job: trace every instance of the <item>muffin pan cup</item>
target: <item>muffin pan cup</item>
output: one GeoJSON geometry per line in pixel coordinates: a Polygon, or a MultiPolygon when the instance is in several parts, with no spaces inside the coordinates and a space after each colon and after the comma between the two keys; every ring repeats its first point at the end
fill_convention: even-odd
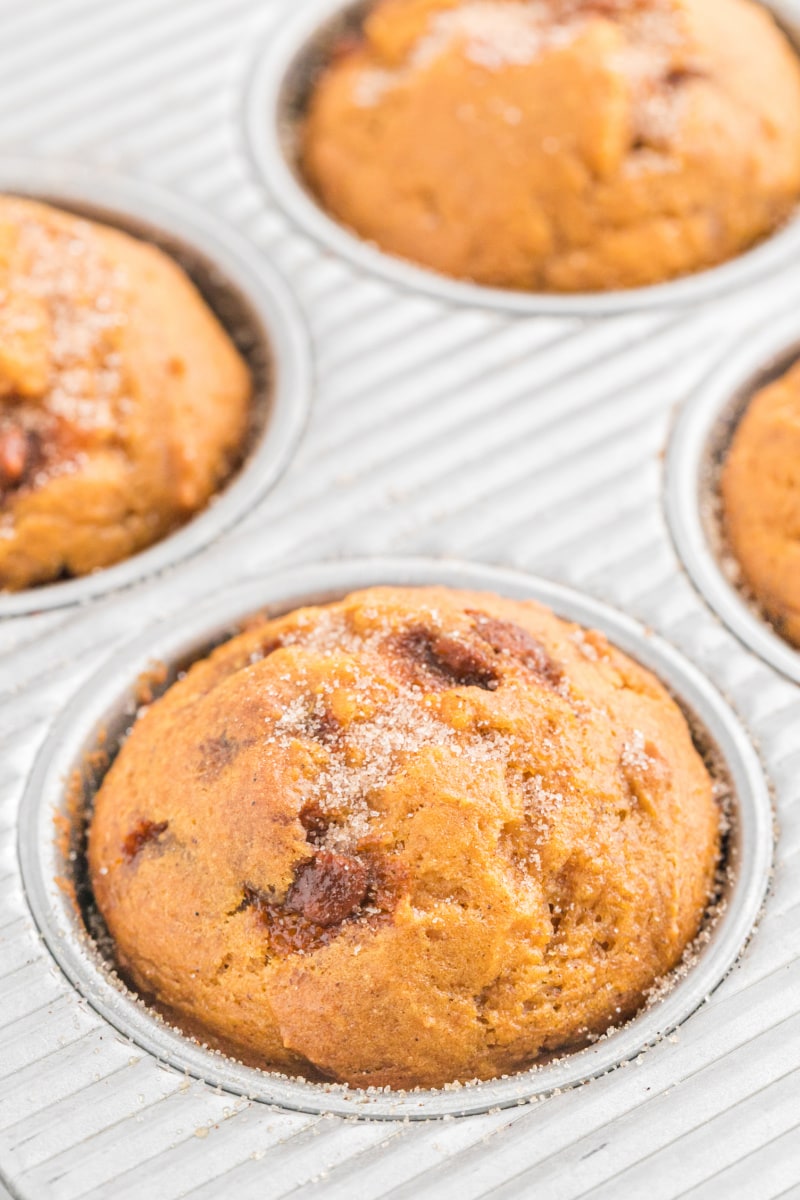
{"type": "Polygon", "coordinates": [[[19,828],[19,855],[27,898],[46,944],[68,978],[105,1019],[156,1058],[222,1089],[289,1109],[383,1119],[424,1118],[472,1114],[514,1105],[582,1082],[632,1058],[689,1018],[727,974],[747,941],[764,900],[772,865],[773,827],[769,791],[757,756],[735,715],[706,679],[667,643],[609,607],[566,588],[515,572],[452,562],[399,559],[330,563],[283,572],[264,581],[230,590],[188,616],[171,619],[114,655],[98,674],[87,683],[52,730],[40,754],[23,798],[19,828]],[[536,599],[567,619],[602,630],[612,642],[657,674],[671,691],[714,756],[724,764],[731,789],[727,871],[719,913],[696,945],[694,963],[679,972],[670,990],[624,1026],[585,1049],[500,1080],[427,1091],[362,1090],[313,1084],[251,1069],[205,1049],[159,1019],[122,988],[89,938],[73,897],[62,885],[72,868],[56,835],[55,819],[74,821],[75,793],[69,781],[87,774],[86,757],[101,749],[112,752],[136,715],[138,681],[157,664],[165,664],[170,682],[182,668],[231,634],[241,620],[258,611],[278,614],[304,604],[334,600],[355,589],[379,584],[432,585],[497,592],[514,599],[536,599]]]}
{"type": "Polygon", "coordinates": [[[0,592],[0,619],[82,603],[133,584],[199,552],[246,515],[278,480],[290,459],[304,427],[309,412],[312,377],[310,349],[303,321],[291,292],[271,264],[229,226],[185,200],[142,181],[102,171],[31,161],[0,159],[0,191],[44,201],[158,244],[182,265],[240,349],[253,372],[255,388],[251,427],[241,466],[207,506],[172,534],[124,561],[82,577],[12,593],[0,592]]]}
{"type": "Polygon", "coordinates": [[[738,423],[756,392],[788,369],[800,356],[800,317],[794,313],[753,332],[738,349],[718,362],[699,390],[681,408],[672,432],[665,464],[664,494],[668,523],[677,552],[701,596],[747,648],[793,682],[800,684],[800,654],[774,630],[725,569],[725,558],[735,568],[730,552],[726,551],[721,523],[719,492],[720,471],[738,423]]]}
{"type": "MultiPolygon", "coordinates": [[[[254,169],[266,191],[296,224],[321,245],[360,268],[402,288],[424,293],[442,301],[523,315],[594,317],[687,305],[721,297],[757,281],[800,251],[800,213],[758,245],[722,265],[657,285],[599,293],[529,293],[479,285],[450,278],[381,250],[329,215],[303,179],[298,163],[298,126],[317,72],[323,67],[333,38],[358,25],[375,0],[306,0],[277,31],[273,30],[256,51],[244,99],[244,127],[254,169]]],[[[765,6],[774,14],[800,52],[800,0],[767,0],[765,6]]]]}

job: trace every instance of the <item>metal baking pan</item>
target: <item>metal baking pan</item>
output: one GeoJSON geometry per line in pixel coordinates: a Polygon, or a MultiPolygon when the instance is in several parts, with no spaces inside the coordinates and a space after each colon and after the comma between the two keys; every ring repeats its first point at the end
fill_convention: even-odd
{"type": "MultiPolygon", "coordinates": [[[[323,10],[282,0],[178,0],[109,5],[100,0],[62,0],[54,6],[12,6],[0,45],[0,141],[6,153],[65,163],[77,160],[104,175],[111,165],[133,183],[121,207],[146,185],[234,238],[257,275],[265,258],[281,269],[308,325],[316,373],[315,403],[307,431],[278,487],[260,491],[235,527],[163,570],[65,608],[27,612],[0,623],[0,1121],[0,1173],[13,1195],[30,1200],[161,1200],[324,1196],[328,1200],[406,1200],[534,1195],[548,1199],[741,1195],[766,1200],[790,1194],[800,1180],[796,1079],[800,1066],[800,797],[800,688],[731,633],[696,590],[669,537],[662,461],[674,415],[761,326],[788,321],[800,304],[800,253],[795,224],[742,260],[661,292],[631,292],[619,297],[510,297],[457,285],[386,258],[329,222],[326,234],[315,229],[296,180],[280,182],[284,150],[277,145],[265,179],[247,146],[279,108],[254,91],[264,52],[276,55],[300,20],[312,27],[323,10]],[[755,933],[733,969],[690,1018],[650,1049],[582,1086],[548,1089],[537,1102],[457,1119],[380,1121],[294,1111],[199,1082],[208,1064],[187,1076],[119,1031],[62,971],[34,921],[17,855],[20,805],[31,787],[39,750],[70,711],[81,721],[80,689],[112,658],[124,672],[124,649],[165,622],[211,631],[217,594],[267,596],[276,578],[296,597],[306,585],[290,577],[304,563],[354,558],[379,554],[436,556],[438,578],[474,568],[451,567],[446,556],[503,565],[568,586],[623,613],[616,641],[643,627],[689,660],[742,725],[728,758],[762,761],[779,823],[772,886],[755,933]]],[[[38,832],[25,840],[26,873],[44,875],[38,832]]],[[[109,677],[93,700],[113,708],[128,680],[109,677]]],[[[800,26],[800,4],[793,0],[780,10],[786,26],[800,26]]],[[[77,929],[65,923],[65,956],[77,929]]],[[[80,169],[60,169],[61,184],[80,169]]],[[[696,474],[681,485],[696,493],[696,474]]]]}

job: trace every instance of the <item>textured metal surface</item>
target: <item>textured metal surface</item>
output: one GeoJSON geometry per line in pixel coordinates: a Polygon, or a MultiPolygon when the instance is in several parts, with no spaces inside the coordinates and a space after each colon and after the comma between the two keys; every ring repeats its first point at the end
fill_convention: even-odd
{"type": "Polygon", "coordinates": [[[319,250],[266,199],[247,159],[239,117],[253,47],[295,7],[290,0],[8,0],[0,3],[0,144],[4,152],[97,163],[161,183],[229,221],[284,269],[311,325],[318,384],[312,419],[298,454],[278,487],[226,538],[160,578],[86,607],[8,620],[0,624],[0,789],[0,1171],[15,1194],[39,1200],[248,1197],[549,1197],[780,1196],[796,1192],[800,1174],[800,743],[800,690],[741,647],[703,604],[677,561],[663,518],[661,458],[674,408],[693,392],[721,354],[749,337],[752,324],[798,310],[800,259],[790,254],[754,289],[679,311],[634,313],[603,321],[545,317],[515,319],[394,288],[319,250]],[[23,896],[15,847],[16,815],[25,783],[51,722],[113,650],[160,618],[189,610],[224,583],[260,579],[277,568],[321,558],[372,553],[423,553],[513,565],[570,584],[637,617],[683,650],[731,700],[759,746],[771,778],[781,827],[773,892],[760,926],[737,970],[679,1032],[627,1067],[531,1107],[434,1124],[358,1123],[276,1111],[217,1093],[164,1067],[117,1035],[75,993],[40,942],[23,896]]]}

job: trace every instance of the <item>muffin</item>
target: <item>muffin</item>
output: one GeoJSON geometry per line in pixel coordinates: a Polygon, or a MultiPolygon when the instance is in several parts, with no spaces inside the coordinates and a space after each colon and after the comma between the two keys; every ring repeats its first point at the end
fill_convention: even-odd
{"type": "Polygon", "coordinates": [[[237,464],[248,423],[252,389],[249,372],[233,344],[180,267],[156,247],[113,229],[24,198],[0,197],[0,589],[17,590],[88,572],[115,563],[161,539],[204,506],[237,464]]]}
{"type": "Polygon", "coordinates": [[[800,648],[800,361],[786,373],[759,391],[752,399],[736,431],[722,473],[721,488],[725,539],[739,566],[744,580],[765,614],[787,640],[800,648]]]}
{"type": "Polygon", "coordinates": [[[633,1015],[697,934],[713,887],[719,850],[719,818],[711,781],[680,710],[655,678],[605,641],[539,606],[482,593],[385,587],[256,624],[197,663],[139,718],[98,791],[88,837],[89,879],[124,978],[169,1020],[251,1064],[311,1079],[404,1088],[494,1077],[522,1069],[543,1055],[579,1045],[633,1015]]]}
{"type": "Polygon", "coordinates": [[[751,247],[787,219],[800,197],[800,62],[783,33],[760,4],[737,0],[378,0],[357,33],[340,41],[314,85],[301,135],[300,164],[311,188],[333,216],[382,249],[446,275],[495,287],[565,293],[630,288],[654,284],[714,266],[751,247]]]}

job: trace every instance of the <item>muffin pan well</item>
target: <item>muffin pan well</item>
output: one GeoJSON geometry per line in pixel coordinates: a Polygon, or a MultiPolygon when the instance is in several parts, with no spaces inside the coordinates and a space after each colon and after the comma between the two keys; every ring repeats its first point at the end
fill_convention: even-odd
{"type": "Polygon", "coordinates": [[[14,593],[0,593],[0,618],[75,604],[130,585],[198,552],[249,512],[278,479],[288,463],[307,419],[311,387],[310,353],[303,323],[293,297],[275,270],[229,227],[191,204],[142,181],[126,179],[98,170],[6,160],[0,162],[0,191],[34,198],[119,228],[162,248],[181,264],[244,356],[253,375],[254,389],[250,427],[240,467],[210,503],[174,533],[128,559],[90,575],[14,593]]]}
{"type": "Polygon", "coordinates": [[[709,605],[751,651],[796,683],[800,683],[800,653],[778,635],[737,580],[738,568],[726,545],[722,527],[719,488],[720,474],[733,434],[751,398],[761,388],[785,372],[800,356],[800,322],[794,314],[763,326],[745,339],[739,348],[716,365],[697,393],[689,398],[680,411],[671,438],[665,466],[665,500],[668,520],[677,550],[693,582],[709,605]]]}
{"type": "MultiPolygon", "coordinates": [[[[800,249],[800,215],[749,251],[719,266],[664,283],[621,291],[569,294],[531,293],[481,286],[446,277],[378,249],[328,215],[305,182],[298,164],[298,127],[315,80],[335,41],[358,28],[370,6],[369,0],[309,0],[264,41],[256,53],[245,99],[244,119],[250,152],[256,171],[265,190],[305,232],[333,252],[389,282],[451,303],[473,305],[510,313],[595,317],[703,302],[755,282],[800,249]]],[[[800,15],[796,3],[766,2],[800,51],[800,15]]]]}
{"type": "Polygon", "coordinates": [[[270,580],[226,592],[191,615],[168,622],[114,656],[87,685],[48,738],[26,790],[20,819],[19,844],[26,893],[42,934],[61,967],[93,1007],[130,1039],[166,1062],[214,1086],[291,1109],[390,1119],[418,1118],[482,1112],[519,1103],[582,1082],[632,1058],[686,1020],[722,980],[738,956],[755,923],[766,892],[772,862],[773,828],[768,789],[757,757],[732,711],[699,672],[670,646],[606,606],[567,589],[531,577],[478,566],[400,559],[311,566],[275,575],[270,580]],[[568,619],[602,630],[609,639],[658,675],[681,704],[725,800],[728,829],[718,900],[694,946],[667,989],[632,1021],[585,1049],[496,1081],[432,1091],[396,1092],[317,1085],[251,1069],[203,1048],[167,1025],[122,987],[96,941],[86,930],[99,931],[82,865],[84,816],[102,774],[96,764],[113,753],[141,702],[141,682],[157,663],[167,667],[165,685],[257,610],[275,614],[376,584],[444,585],[538,600],[568,619]]]}

